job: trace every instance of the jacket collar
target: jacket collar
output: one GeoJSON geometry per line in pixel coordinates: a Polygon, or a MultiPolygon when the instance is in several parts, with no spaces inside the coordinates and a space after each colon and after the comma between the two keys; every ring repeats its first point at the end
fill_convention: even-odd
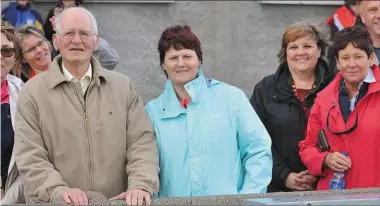
{"type": "MultiPolygon", "coordinates": [[[[62,56],[61,54],[56,57],[55,57],[53,61],[49,66],[49,70],[51,75],[48,79],[48,84],[50,88],[53,88],[60,84],[64,82],[70,82],[64,75],[62,72],[61,66],[62,62],[62,56]]],[[[100,84],[101,79],[107,81],[109,81],[108,80],[104,73],[103,69],[98,61],[95,57],[91,57],[91,63],[93,70],[93,79],[98,87],[100,84]]]]}
{"type": "Polygon", "coordinates": [[[368,71],[368,72],[365,78],[361,84],[360,82],[359,89],[360,87],[363,83],[363,82],[366,83],[372,83],[376,82],[375,76],[374,75],[372,70],[371,67],[368,71]]]}
{"type": "MultiPolygon", "coordinates": [[[[13,128],[14,130],[15,128],[15,117],[16,109],[19,93],[21,89],[24,84],[23,81],[15,76],[8,74],[6,78],[8,82],[9,96],[10,112],[11,116],[11,120],[13,128]]],[[[15,150],[16,148],[14,146],[10,161],[8,169],[8,177],[10,177],[10,174],[15,165],[15,150]]],[[[9,183],[11,181],[10,179],[9,183]]],[[[6,187],[8,185],[7,183],[6,187]]]]}
{"type": "Polygon", "coordinates": [[[379,62],[380,63],[378,58],[377,57],[376,53],[374,56],[374,62],[373,63],[377,66],[379,66],[379,62]]]}
{"type": "MultiPolygon", "coordinates": [[[[275,78],[276,98],[279,98],[280,100],[288,102],[288,103],[296,101],[296,98],[293,91],[292,84],[292,78],[287,63],[284,63],[279,66],[275,74],[275,78]]],[[[330,71],[327,62],[321,58],[318,61],[315,72],[316,72],[316,76],[315,83],[317,87],[311,92],[314,93],[324,88],[324,86],[328,84],[333,78],[333,71],[330,71]]]]}
{"type": "Polygon", "coordinates": [[[8,82],[9,85],[8,86],[10,85],[14,87],[18,92],[20,91],[23,85],[24,84],[22,80],[15,76],[8,74],[6,78],[8,82]]]}
{"type": "MultiPolygon", "coordinates": [[[[171,80],[169,78],[166,82],[164,91],[162,95],[162,112],[161,119],[177,117],[182,113],[186,113],[186,109],[182,108],[177,96],[171,80]]],[[[199,70],[196,78],[193,80],[185,84],[184,86],[186,90],[189,94],[192,99],[188,106],[195,105],[199,103],[202,94],[202,90],[206,89],[209,87],[220,83],[220,82],[212,79],[208,79],[204,77],[203,72],[199,70]]]]}
{"type": "MultiPolygon", "coordinates": [[[[365,79],[368,84],[369,82],[369,86],[368,90],[367,95],[372,93],[379,92],[380,90],[380,71],[379,67],[375,64],[370,68],[370,70],[365,79]]],[[[341,83],[343,79],[342,73],[340,72],[339,72],[336,77],[330,84],[326,89],[326,92],[324,92],[322,98],[330,99],[331,101],[331,97],[334,97],[332,102],[337,102],[339,97],[340,87],[341,89],[341,83]]]]}

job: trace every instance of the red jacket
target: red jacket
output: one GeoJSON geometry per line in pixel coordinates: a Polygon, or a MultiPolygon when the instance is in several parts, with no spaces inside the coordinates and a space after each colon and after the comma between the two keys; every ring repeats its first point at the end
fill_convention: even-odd
{"type": "Polygon", "coordinates": [[[352,167],[346,171],[346,189],[357,188],[380,187],[380,70],[375,64],[372,69],[376,82],[370,84],[367,93],[358,103],[347,119],[347,123],[344,122],[339,105],[339,87],[343,76],[340,72],[333,81],[322,92],[318,93],[309,118],[306,139],[299,143],[301,159],[308,168],[312,175],[321,177],[318,183],[317,190],[328,190],[333,171],[329,168],[322,171],[322,164],[328,152],[320,152],[317,146],[317,137],[320,129],[324,129],[331,148],[330,152],[349,152],[349,157],[352,162],[352,167]],[[343,131],[350,128],[355,124],[356,112],[358,112],[358,124],[355,130],[348,134],[335,135],[328,131],[326,125],[327,115],[330,109],[329,125],[331,130],[337,132],[343,131]],[[334,103],[336,107],[332,107],[334,103]]]}

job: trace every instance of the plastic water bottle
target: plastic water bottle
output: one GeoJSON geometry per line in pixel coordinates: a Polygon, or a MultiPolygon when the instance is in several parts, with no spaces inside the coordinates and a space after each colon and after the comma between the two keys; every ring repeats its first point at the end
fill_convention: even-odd
{"type": "MultiPolygon", "coordinates": [[[[345,175],[345,171],[343,172],[334,172],[332,178],[331,177],[330,188],[328,189],[333,190],[340,190],[345,189],[345,179],[346,181],[345,175]]],[[[348,156],[348,153],[346,152],[342,152],[343,155],[348,156]]]]}

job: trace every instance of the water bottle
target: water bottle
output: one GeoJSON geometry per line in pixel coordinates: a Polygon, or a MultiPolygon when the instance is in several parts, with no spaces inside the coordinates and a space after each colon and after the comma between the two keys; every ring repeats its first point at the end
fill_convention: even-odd
{"type": "MultiPolygon", "coordinates": [[[[345,171],[343,172],[334,172],[332,178],[331,177],[330,188],[328,189],[333,190],[340,190],[345,189],[345,179],[346,181],[345,175],[345,171]]],[[[348,153],[346,152],[342,152],[343,155],[348,156],[348,153]]]]}

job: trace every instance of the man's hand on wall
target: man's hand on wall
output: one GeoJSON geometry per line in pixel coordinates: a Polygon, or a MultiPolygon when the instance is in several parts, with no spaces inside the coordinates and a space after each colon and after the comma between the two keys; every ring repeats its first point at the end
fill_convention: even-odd
{"type": "Polygon", "coordinates": [[[145,199],[145,201],[146,205],[150,205],[151,201],[151,197],[149,193],[143,190],[139,189],[130,189],[126,191],[128,192],[124,192],[117,196],[110,199],[111,200],[126,200],[127,205],[142,205],[145,199]]]}
{"type": "Polygon", "coordinates": [[[86,193],[81,190],[77,188],[72,188],[74,189],[69,189],[63,190],[60,194],[63,199],[67,204],[82,205],[88,205],[88,199],[86,193]]]}

